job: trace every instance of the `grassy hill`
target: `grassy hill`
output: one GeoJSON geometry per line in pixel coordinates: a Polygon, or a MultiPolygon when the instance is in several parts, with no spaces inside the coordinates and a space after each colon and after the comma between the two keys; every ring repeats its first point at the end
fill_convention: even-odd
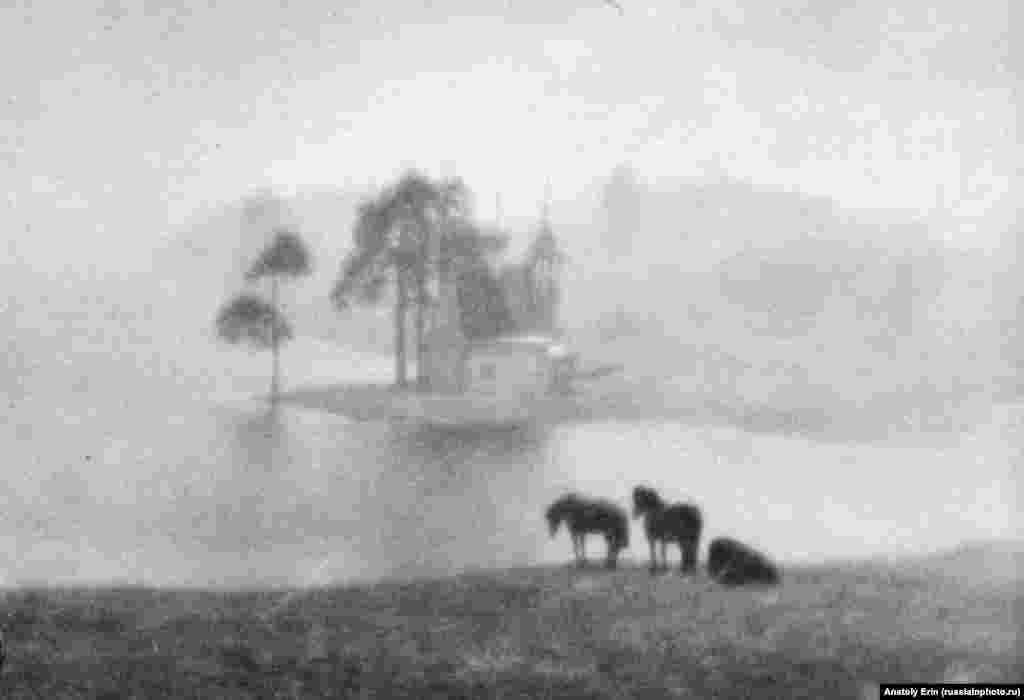
{"type": "Polygon", "coordinates": [[[113,698],[132,693],[150,698],[363,697],[530,698],[874,698],[880,682],[1008,682],[1022,679],[1020,544],[980,545],[918,561],[834,564],[790,569],[777,588],[725,590],[703,577],[685,579],[673,574],[652,578],[640,567],[616,571],[539,568],[466,574],[452,578],[320,589],[222,592],[133,589],[24,590],[6,593],[3,612],[10,657],[0,681],[5,697],[113,698]],[[992,576],[977,564],[1011,559],[1012,577],[992,576]]]}

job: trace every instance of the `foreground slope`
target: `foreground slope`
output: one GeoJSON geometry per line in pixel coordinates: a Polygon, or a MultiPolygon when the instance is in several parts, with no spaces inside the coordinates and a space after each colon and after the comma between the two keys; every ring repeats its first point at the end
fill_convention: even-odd
{"type": "Polygon", "coordinates": [[[198,698],[433,697],[666,697],[849,698],[876,697],[875,684],[886,681],[1021,681],[1022,547],[977,545],[922,562],[844,564],[789,570],[779,588],[724,590],[704,578],[650,577],[640,567],[608,571],[540,568],[470,574],[448,579],[302,591],[214,592],[130,589],[7,592],[4,608],[10,656],[2,682],[5,697],[194,697],[198,698]]]}

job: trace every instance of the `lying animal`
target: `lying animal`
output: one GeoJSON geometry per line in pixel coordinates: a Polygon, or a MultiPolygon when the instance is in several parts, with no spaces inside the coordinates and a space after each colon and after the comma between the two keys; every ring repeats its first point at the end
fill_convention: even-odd
{"type": "Polygon", "coordinates": [[[715,581],[728,586],[739,586],[747,584],[775,585],[780,581],[779,569],[764,555],[750,547],[734,539],[724,537],[715,539],[710,545],[707,566],[709,574],[715,581]]]}

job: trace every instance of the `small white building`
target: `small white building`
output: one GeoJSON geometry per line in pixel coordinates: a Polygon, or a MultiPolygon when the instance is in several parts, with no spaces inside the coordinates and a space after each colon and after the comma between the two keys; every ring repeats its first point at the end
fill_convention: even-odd
{"type": "Polygon", "coordinates": [[[430,383],[428,392],[414,392],[406,395],[405,416],[439,426],[498,425],[506,426],[548,419],[566,408],[564,401],[555,400],[555,396],[568,392],[575,369],[575,356],[566,353],[565,348],[553,338],[542,336],[509,336],[486,340],[453,342],[453,336],[434,336],[427,370],[430,383]]]}
{"type": "MultiPolygon", "coordinates": [[[[475,340],[466,338],[461,329],[455,274],[441,275],[432,327],[425,339],[424,373],[430,394],[484,399],[501,403],[540,398],[567,389],[575,367],[575,359],[554,336],[540,333],[475,340]]],[[[552,283],[545,278],[545,284],[552,283]]]]}
{"type": "Polygon", "coordinates": [[[567,353],[564,347],[551,338],[543,336],[511,336],[484,341],[470,342],[465,345],[461,371],[462,392],[469,395],[498,399],[520,400],[541,398],[557,392],[566,384],[573,368],[572,356],[567,353]]]}

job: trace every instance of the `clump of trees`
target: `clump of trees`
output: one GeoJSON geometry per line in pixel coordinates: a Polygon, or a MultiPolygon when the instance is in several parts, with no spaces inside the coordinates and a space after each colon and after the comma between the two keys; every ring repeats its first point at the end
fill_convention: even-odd
{"type": "Polygon", "coordinates": [[[483,260],[472,260],[457,274],[457,291],[460,327],[466,338],[473,340],[485,340],[518,331],[517,325],[510,309],[505,290],[487,262],[483,260]]]}
{"type": "MultiPolygon", "coordinates": [[[[504,333],[508,327],[508,311],[500,286],[489,269],[488,256],[503,251],[507,245],[507,236],[485,233],[472,219],[471,196],[464,182],[457,178],[433,180],[418,171],[409,171],[394,184],[359,204],[353,231],[353,247],[343,263],[341,274],[331,293],[332,303],[341,311],[354,303],[378,304],[390,289],[394,305],[395,347],[395,385],[402,388],[408,385],[407,320],[410,310],[414,315],[414,344],[417,367],[423,367],[426,353],[425,338],[428,312],[434,302],[429,290],[435,280],[444,283],[455,282],[459,291],[460,321],[464,333],[473,339],[504,333]]],[[[423,387],[426,378],[420,375],[417,382],[423,387]]]]}
{"type": "MultiPolygon", "coordinates": [[[[552,265],[561,258],[552,233],[544,228],[523,263],[507,264],[496,272],[493,259],[507,249],[508,235],[483,227],[474,220],[470,190],[460,178],[433,179],[414,169],[358,204],[352,232],[352,245],[329,297],[335,309],[344,311],[355,305],[377,305],[388,300],[393,304],[396,388],[409,386],[409,321],[412,316],[415,367],[424,368],[427,353],[426,338],[430,313],[437,301],[432,294],[433,287],[456,289],[459,325],[464,338],[483,340],[511,333],[553,329],[557,292],[552,265]]],[[[247,205],[247,217],[270,229],[274,237],[243,276],[247,284],[268,283],[269,297],[248,289],[223,305],[216,316],[218,337],[232,344],[246,342],[272,351],[270,401],[276,404],[280,393],[280,347],[295,335],[280,305],[280,283],[311,274],[311,256],[299,233],[277,224],[279,212],[262,200],[247,205]]],[[[425,389],[426,377],[419,371],[416,383],[425,389]]]]}
{"type": "Polygon", "coordinates": [[[506,292],[507,326],[513,333],[539,332],[552,333],[558,329],[557,310],[560,299],[558,280],[558,266],[566,260],[566,256],[559,246],[556,237],[545,223],[531,245],[523,262],[506,264],[499,270],[500,287],[506,292]]]}

